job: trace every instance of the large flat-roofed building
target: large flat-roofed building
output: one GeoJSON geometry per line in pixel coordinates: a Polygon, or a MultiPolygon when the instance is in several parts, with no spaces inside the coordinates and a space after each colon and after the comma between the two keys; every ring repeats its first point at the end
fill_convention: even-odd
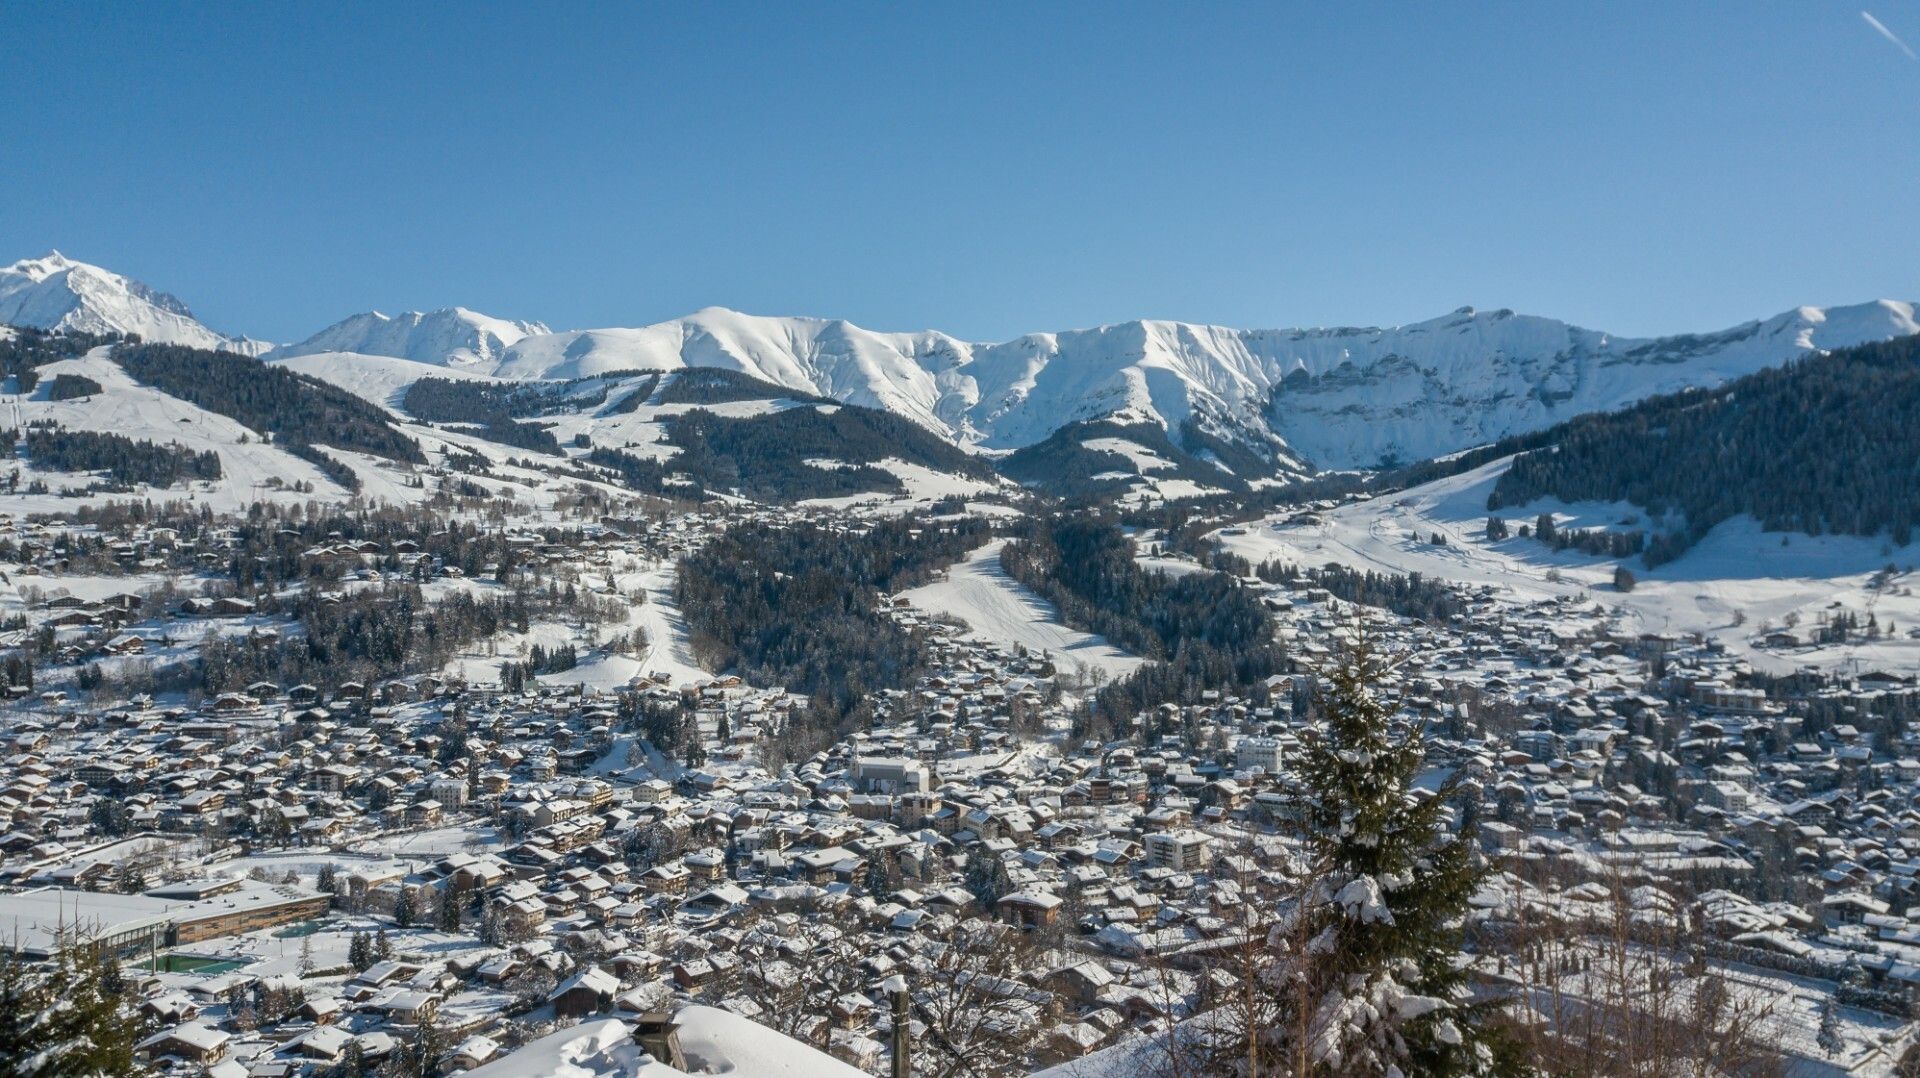
{"type": "Polygon", "coordinates": [[[926,793],[933,788],[933,776],[929,768],[919,761],[911,758],[860,757],[853,760],[849,777],[852,785],[860,792],[897,794],[912,793],[926,793]]]}
{"type": "Polygon", "coordinates": [[[1200,831],[1188,828],[1148,834],[1143,841],[1151,865],[1179,871],[1190,871],[1201,867],[1207,860],[1208,849],[1212,842],[1211,837],[1200,831]]]}
{"type": "Polygon", "coordinates": [[[330,895],[291,886],[244,879],[226,879],[174,885],[134,896],[51,887],[0,895],[0,948],[36,958],[53,954],[64,943],[91,942],[117,955],[229,936],[322,916],[330,906],[330,895]]]}
{"type": "Polygon", "coordinates": [[[80,943],[94,944],[117,956],[167,946],[173,923],[168,914],[171,903],[141,895],[126,895],[48,887],[0,896],[0,949],[35,958],[51,957],[65,945],[80,943]]]}

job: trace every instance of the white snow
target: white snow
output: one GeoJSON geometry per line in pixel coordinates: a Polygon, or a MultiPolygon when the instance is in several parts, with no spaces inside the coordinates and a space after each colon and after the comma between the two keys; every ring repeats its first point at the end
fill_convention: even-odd
{"type": "MultiPolygon", "coordinates": [[[[299,502],[315,497],[286,489],[295,482],[310,482],[321,497],[346,495],[311,464],[262,441],[258,434],[236,421],[138,383],[98,348],[84,356],[43,365],[39,370],[43,384],[64,373],[88,377],[102,386],[102,393],[64,401],[50,401],[42,390],[33,394],[0,394],[0,424],[18,430],[33,422],[50,420],[67,429],[111,433],[159,444],[177,443],[194,451],[215,451],[221,459],[222,476],[217,480],[190,482],[167,490],[144,489],[139,496],[159,501],[186,497],[220,512],[242,511],[250,503],[262,501],[299,502]]],[[[0,494],[0,509],[20,513],[36,512],[63,513],[88,502],[126,499],[128,495],[99,495],[83,500],[58,496],[63,487],[81,488],[89,481],[86,475],[41,471],[24,460],[23,479],[41,478],[55,494],[0,494]]]]}
{"type": "MultiPolygon", "coordinates": [[[[1004,450],[1032,444],[1074,421],[1113,416],[1156,423],[1177,437],[1185,420],[1323,468],[1367,467],[1384,459],[1421,460],[1685,386],[1710,386],[1805,353],[1920,332],[1913,303],[1885,300],[1845,307],[1803,307],[1718,332],[1656,339],[1619,338],[1552,319],[1464,308],[1439,318],[1397,327],[1252,330],[1147,320],[974,344],[940,332],[878,333],[841,320],[755,316],[716,307],[646,327],[552,331],[538,323],[500,319],[456,307],[421,313],[355,315],[269,355],[278,358],[350,354],[391,357],[438,371],[463,371],[514,379],[568,379],[634,369],[728,368],[798,391],[894,412],[962,444],[1004,450]]],[[[147,338],[261,354],[266,344],[209,331],[178,300],[123,276],[53,253],[0,269],[0,323],[138,333],[147,338]]],[[[376,376],[339,375],[370,396],[407,376],[390,371],[376,376]]]]}
{"type": "Polygon", "coordinates": [[[527,336],[551,333],[543,324],[493,318],[464,308],[455,307],[428,312],[406,312],[394,317],[373,311],[348,318],[299,343],[274,349],[267,358],[286,358],[318,353],[354,352],[406,359],[456,368],[490,367],[501,362],[507,349],[527,336]]]}
{"type": "Polygon", "coordinates": [[[674,1015],[688,1069],[682,1070],[648,1059],[632,1038],[630,1025],[615,1018],[592,1021],[538,1039],[504,1057],[468,1073],[469,1078],[675,1078],[686,1075],[731,1075],[740,1078],[857,1078],[861,1072],[806,1045],[729,1012],[706,1006],[687,1006],[674,1015]]]}
{"type": "Polygon", "coordinates": [[[358,315],[278,354],[325,350],[376,353],[514,378],[564,379],[631,369],[727,368],[803,392],[893,411],[961,443],[1005,450],[1031,444],[1073,421],[1117,415],[1153,422],[1174,433],[1191,416],[1277,449],[1275,436],[1320,467],[1367,467],[1388,456],[1409,460],[1444,454],[1684,386],[1711,385],[1816,350],[1920,332],[1912,303],[1881,301],[1848,307],[1802,308],[1719,332],[1675,338],[1627,339],[1545,318],[1464,309],[1426,322],[1390,328],[1243,330],[1165,321],[1137,321],[1058,333],[1039,333],[996,344],[969,343],[940,332],[879,333],[839,320],[751,316],[717,307],[651,326],[547,332],[458,310],[398,318],[358,315]]]}
{"type": "MultiPolygon", "coordinates": [[[[1317,514],[1318,523],[1285,524],[1287,514],[1213,536],[1255,564],[1271,558],[1308,567],[1336,563],[1364,570],[1425,575],[1471,586],[1489,586],[1516,604],[1567,596],[1588,599],[1618,614],[1623,631],[1705,633],[1761,668],[1782,673],[1805,665],[1910,671],[1920,662],[1920,640],[1908,638],[1905,629],[1920,626],[1920,600],[1911,594],[1911,572],[1878,593],[1867,586],[1872,574],[1892,563],[1906,570],[1920,563],[1920,548],[1893,548],[1882,540],[1763,532],[1749,517],[1725,521],[1682,556],[1651,570],[1629,558],[1638,583],[1630,593],[1611,586],[1616,560],[1554,549],[1531,538],[1485,539],[1487,497],[1511,460],[1502,459],[1453,477],[1317,514]],[[1776,651],[1756,647],[1755,640],[1765,626],[1782,627],[1790,616],[1806,631],[1832,602],[1896,625],[1897,633],[1878,642],[1776,651]],[[1447,537],[1443,547],[1427,541],[1435,531],[1447,537]]],[[[1515,528],[1550,510],[1564,527],[1644,526],[1644,513],[1629,504],[1568,504],[1545,500],[1498,511],[1515,528]]]]}
{"type": "Polygon", "coordinates": [[[282,359],[277,353],[268,355],[267,361],[333,384],[382,407],[398,410],[406,391],[413,383],[429,377],[463,380],[491,380],[485,375],[457,367],[438,369],[407,360],[383,356],[341,352],[300,353],[282,359]]]}
{"type": "Polygon", "coordinates": [[[631,576],[622,576],[618,582],[623,590],[639,589],[645,592],[647,601],[635,609],[635,623],[647,633],[648,652],[639,664],[642,673],[666,674],[675,686],[708,680],[712,675],[697,664],[691,651],[686,623],[673,598],[673,590],[676,567],[669,563],[653,566],[631,576]]]}
{"type": "Polygon", "coordinates": [[[1074,630],[1061,623],[1050,604],[1008,575],[1000,565],[999,553],[1006,540],[994,540],[975,551],[964,561],[953,565],[944,579],[901,593],[900,597],[920,609],[964,619],[975,637],[1008,645],[1017,645],[1052,656],[1057,663],[1085,674],[1096,673],[1111,682],[1129,674],[1144,661],[1115,647],[1101,637],[1074,630]]]}
{"type": "Polygon", "coordinates": [[[142,339],[257,355],[267,347],[265,343],[221,334],[198,322],[183,301],[138,281],[53,251],[42,257],[22,260],[0,269],[0,322],[53,330],[139,334],[142,339]]]}

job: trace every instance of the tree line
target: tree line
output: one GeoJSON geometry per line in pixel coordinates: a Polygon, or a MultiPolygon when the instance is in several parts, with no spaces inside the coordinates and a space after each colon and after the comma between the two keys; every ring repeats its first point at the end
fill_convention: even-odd
{"type": "MultiPolygon", "coordinates": [[[[147,484],[157,487],[168,487],[185,480],[217,480],[222,474],[220,457],[214,450],[196,451],[175,443],[164,445],[105,432],[70,430],[55,426],[35,424],[25,431],[23,442],[29,462],[37,467],[60,472],[102,472],[111,480],[122,485],[147,484]]],[[[0,444],[14,445],[16,432],[0,431],[0,444]]]]}
{"type": "Polygon", "coordinates": [[[1750,514],[1767,530],[1890,536],[1895,545],[1910,542],[1920,507],[1920,468],[1916,468],[1913,433],[1920,418],[1920,339],[1905,338],[1817,355],[1744,377],[1720,387],[1651,398],[1619,412],[1581,417],[1554,429],[1554,446],[1522,454],[1494,486],[1489,510],[1550,496],[1566,501],[1626,501],[1642,508],[1668,527],[1647,541],[1645,559],[1651,565],[1676,557],[1718,524],[1738,514],[1750,514]]]}

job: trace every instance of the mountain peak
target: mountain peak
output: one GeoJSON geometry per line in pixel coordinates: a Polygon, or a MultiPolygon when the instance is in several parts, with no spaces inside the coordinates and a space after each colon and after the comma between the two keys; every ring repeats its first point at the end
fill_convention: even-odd
{"type": "Polygon", "coordinates": [[[269,360],[329,352],[357,353],[412,360],[430,364],[457,367],[492,366],[500,362],[509,348],[530,335],[548,335],[552,331],[542,323],[511,321],[490,316],[457,305],[428,311],[406,311],[391,316],[375,310],[346,318],[300,342],[271,350],[269,360]]]}
{"type": "Polygon", "coordinates": [[[40,258],[21,260],[0,269],[0,321],[45,329],[105,333],[136,334],[148,340],[257,355],[267,346],[262,342],[224,335],[200,323],[182,301],[145,283],[52,250],[40,258]]]}

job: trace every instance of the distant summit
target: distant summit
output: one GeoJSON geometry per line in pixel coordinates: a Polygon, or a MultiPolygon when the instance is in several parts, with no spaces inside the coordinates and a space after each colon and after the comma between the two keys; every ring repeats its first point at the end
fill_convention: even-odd
{"type": "Polygon", "coordinates": [[[200,323],[180,299],[136,280],[52,251],[43,257],[22,260],[0,269],[0,322],[53,330],[136,334],[148,340],[259,355],[270,346],[265,342],[227,336],[200,323]]]}
{"type": "Polygon", "coordinates": [[[890,411],[958,445],[1000,453],[1025,449],[1087,424],[1116,424],[1147,439],[1150,452],[1216,468],[1244,484],[1314,469],[1363,469],[1443,455],[1690,387],[1709,388],[1807,354],[1920,333],[1913,303],[1889,300],[1833,308],[1803,307],[1715,332],[1635,339],[1504,309],[1459,308],[1438,318],[1401,326],[1254,330],[1146,319],[980,344],[935,331],[879,332],[838,319],[756,316],[716,306],[652,325],[555,331],[539,323],[500,319],[459,307],[392,315],[369,311],[340,321],[298,343],[275,348],[208,330],[179,300],[123,276],[54,253],[0,270],[0,323],[140,334],[148,339],[235,350],[276,360],[323,356],[313,368],[366,389],[354,357],[385,357],[377,378],[393,393],[432,370],[518,381],[580,379],[636,370],[729,369],[795,392],[890,411]],[[417,375],[391,361],[423,365],[417,375]]]}
{"type": "Polygon", "coordinates": [[[406,312],[394,317],[375,311],[356,315],[333,325],[296,344],[274,349],[268,358],[282,358],[331,352],[348,352],[386,356],[454,367],[494,367],[504,360],[508,348],[528,335],[544,335],[552,332],[541,323],[500,320],[457,306],[428,312],[406,312]]]}

